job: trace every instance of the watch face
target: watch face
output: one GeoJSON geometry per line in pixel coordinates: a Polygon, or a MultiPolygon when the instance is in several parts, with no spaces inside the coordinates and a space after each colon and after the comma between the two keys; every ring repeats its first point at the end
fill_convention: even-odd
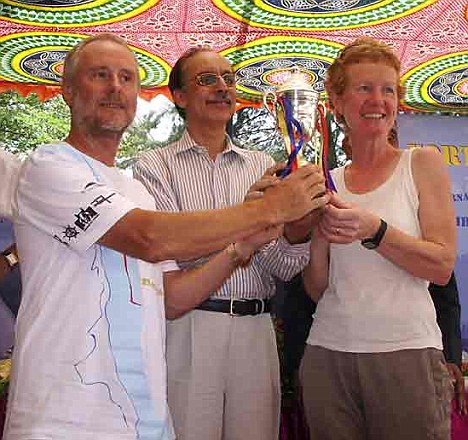
{"type": "Polygon", "coordinates": [[[373,250],[371,249],[376,249],[378,245],[373,241],[371,240],[364,240],[362,242],[361,240],[362,247],[363,245],[366,249],[373,250]]]}

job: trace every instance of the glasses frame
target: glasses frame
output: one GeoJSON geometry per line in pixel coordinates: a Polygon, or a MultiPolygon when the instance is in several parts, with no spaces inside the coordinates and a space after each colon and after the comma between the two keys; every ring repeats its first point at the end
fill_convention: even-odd
{"type": "Polygon", "coordinates": [[[236,74],[233,72],[226,72],[222,74],[218,74],[211,72],[203,72],[195,76],[195,81],[197,85],[205,87],[209,87],[213,86],[217,84],[219,79],[222,79],[225,84],[228,88],[236,88],[236,74]],[[211,82],[206,83],[206,81],[202,78],[211,78],[215,80],[211,82]]]}

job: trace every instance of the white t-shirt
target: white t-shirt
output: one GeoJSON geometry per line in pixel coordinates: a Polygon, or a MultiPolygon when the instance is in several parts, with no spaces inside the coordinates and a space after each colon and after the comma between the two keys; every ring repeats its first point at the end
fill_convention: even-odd
{"type": "Polygon", "coordinates": [[[13,155],[0,148],[0,217],[5,217],[11,219],[13,215],[14,197],[14,192],[16,188],[21,165],[21,161],[13,155]]]}
{"type": "Polygon", "coordinates": [[[175,262],[154,265],[124,255],[96,243],[117,221],[134,208],[154,209],[152,199],[140,183],[123,175],[120,171],[85,155],[65,143],[40,147],[25,164],[18,186],[18,218],[15,227],[23,280],[23,296],[18,316],[12,378],[4,440],[45,439],[88,440],[164,440],[174,438],[166,398],[165,329],[162,271],[177,269],[175,262]]]}

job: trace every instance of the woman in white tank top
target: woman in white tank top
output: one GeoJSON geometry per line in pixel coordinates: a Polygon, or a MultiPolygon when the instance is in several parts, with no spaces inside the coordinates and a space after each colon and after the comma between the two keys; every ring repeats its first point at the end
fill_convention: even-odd
{"type": "Polygon", "coordinates": [[[318,304],[301,369],[305,408],[313,440],[375,440],[426,439],[449,440],[450,380],[443,361],[441,336],[427,287],[429,282],[444,284],[449,280],[455,261],[455,219],[448,172],[440,154],[436,149],[401,150],[389,140],[397,115],[399,99],[402,95],[399,60],[388,46],[375,40],[362,38],[345,47],[329,69],[326,84],[331,106],[351,145],[352,162],[332,172],[337,190],[323,211],[323,217],[313,233],[310,262],[304,272],[304,283],[309,294],[318,304]]]}

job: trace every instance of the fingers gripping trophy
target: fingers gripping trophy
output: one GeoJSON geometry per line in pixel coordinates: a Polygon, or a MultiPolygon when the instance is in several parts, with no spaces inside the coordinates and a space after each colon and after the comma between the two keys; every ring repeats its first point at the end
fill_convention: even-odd
{"type": "Polygon", "coordinates": [[[292,67],[289,79],[274,91],[268,91],[263,96],[264,107],[276,118],[278,128],[284,139],[288,156],[287,167],[281,172],[281,177],[284,177],[294,170],[306,160],[303,154],[304,150],[304,145],[310,142],[313,146],[315,163],[322,166],[326,180],[327,188],[336,191],[327,166],[328,152],[328,133],[326,121],[326,109],[323,103],[319,101],[319,93],[315,92],[305,76],[298,67],[292,67]]]}

